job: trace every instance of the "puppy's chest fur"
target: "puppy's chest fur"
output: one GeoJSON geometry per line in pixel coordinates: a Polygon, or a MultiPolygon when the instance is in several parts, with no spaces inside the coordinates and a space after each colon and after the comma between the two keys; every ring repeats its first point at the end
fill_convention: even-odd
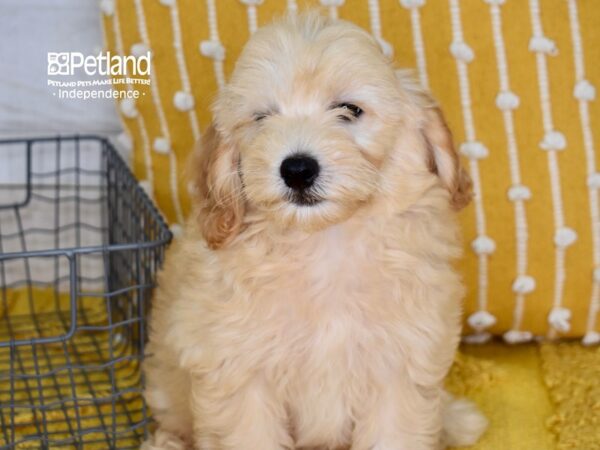
{"type": "MultiPolygon", "coordinates": [[[[353,378],[382,377],[397,371],[402,364],[401,358],[389,356],[402,354],[407,342],[431,327],[448,328],[429,316],[431,302],[439,302],[442,310],[451,305],[458,307],[455,284],[459,284],[449,266],[412,251],[412,243],[404,239],[400,229],[388,240],[380,229],[373,231],[366,227],[352,228],[345,223],[304,239],[289,239],[258,249],[251,245],[238,251],[230,262],[231,273],[226,278],[232,298],[222,301],[231,304],[221,311],[228,315],[214,321],[232,321],[231,313],[238,317],[236,342],[229,342],[242,359],[245,352],[256,358],[257,349],[264,350],[259,362],[271,375],[292,369],[306,374],[306,384],[315,373],[325,370],[336,370],[335,378],[339,383],[340,373],[351,373],[353,378]],[[438,292],[440,283],[446,283],[447,299],[438,292]],[[440,279],[427,280],[428,276],[436,276],[440,279]],[[235,264],[247,258],[247,263],[235,264]]],[[[432,247],[448,245],[430,237],[432,247]]],[[[302,376],[294,375],[294,380],[301,380],[302,376]]]]}

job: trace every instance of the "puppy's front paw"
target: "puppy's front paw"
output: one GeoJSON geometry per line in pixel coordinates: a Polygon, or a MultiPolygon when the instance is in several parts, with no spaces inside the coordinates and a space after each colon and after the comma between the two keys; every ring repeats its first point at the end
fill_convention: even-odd
{"type": "Polygon", "coordinates": [[[150,438],[141,445],[140,450],[187,450],[190,448],[182,439],[170,432],[159,429],[150,438]]]}

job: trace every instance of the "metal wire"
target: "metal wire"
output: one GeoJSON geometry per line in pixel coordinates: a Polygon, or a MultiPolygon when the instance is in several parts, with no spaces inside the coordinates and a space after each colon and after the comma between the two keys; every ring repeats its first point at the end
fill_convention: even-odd
{"type": "Polygon", "coordinates": [[[143,379],[140,368],[144,353],[146,314],[156,272],[161,265],[171,234],[159,213],[110,143],[104,139],[91,136],[75,136],[37,139],[0,141],[0,163],[15,165],[0,171],[0,448],[88,448],[109,449],[136,448],[147,433],[150,420],[142,397],[143,379]]]}

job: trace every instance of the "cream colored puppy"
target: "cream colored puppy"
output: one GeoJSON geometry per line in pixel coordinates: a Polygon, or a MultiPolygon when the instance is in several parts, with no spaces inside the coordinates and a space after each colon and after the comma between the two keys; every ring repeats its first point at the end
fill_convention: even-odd
{"type": "Polygon", "coordinates": [[[459,341],[462,287],[451,261],[461,255],[455,211],[469,201],[469,181],[459,164],[448,130],[436,104],[404,73],[396,73],[370,34],[350,24],[312,14],[284,20],[256,32],[240,57],[229,83],[214,104],[214,124],[206,131],[192,168],[198,184],[197,212],[169,251],[153,304],[147,373],[146,397],[159,427],[145,449],[260,450],[298,449],[421,450],[473,443],[485,428],[485,420],[468,402],[451,400],[442,387],[459,341]]]}

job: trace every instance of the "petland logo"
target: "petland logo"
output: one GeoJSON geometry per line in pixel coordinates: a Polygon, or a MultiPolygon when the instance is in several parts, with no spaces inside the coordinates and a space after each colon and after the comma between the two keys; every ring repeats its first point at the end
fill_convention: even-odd
{"type": "Polygon", "coordinates": [[[138,57],[134,56],[125,56],[113,55],[109,52],[105,53],[101,53],[96,56],[91,55],[85,56],[79,52],[62,52],[60,53],[48,52],[48,75],[74,75],[78,69],[82,69],[89,76],[101,75],[106,76],[145,76],[150,74],[151,66],[150,52],[138,57]]]}
{"type": "Polygon", "coordinates": [[[125,56],[115,55],[108,52],[85,56],[82,52],[48,52],[47,57],[47,76],[52,77],[64,77],[59,80],[48,78],[48,86],[59,88],[58,93],[59,98],[75,98],[82,99],[111,98],[115,99],[132,98],[139,98],[140,92],[133,87],[137,85],[149,85],[151,69],[151,55],[149,51],[144,54],[137,56],[125,56]],[[92,89],[100,86],[111,86],[116,89],[92,89]],[[95,77],[91,80],[85,80],[86,77],[95,77]],[[76,78],[76,81],[69,80],[68,77],[76,78]],[[118,85],[122,86],[118,90],[118,85]]]}

